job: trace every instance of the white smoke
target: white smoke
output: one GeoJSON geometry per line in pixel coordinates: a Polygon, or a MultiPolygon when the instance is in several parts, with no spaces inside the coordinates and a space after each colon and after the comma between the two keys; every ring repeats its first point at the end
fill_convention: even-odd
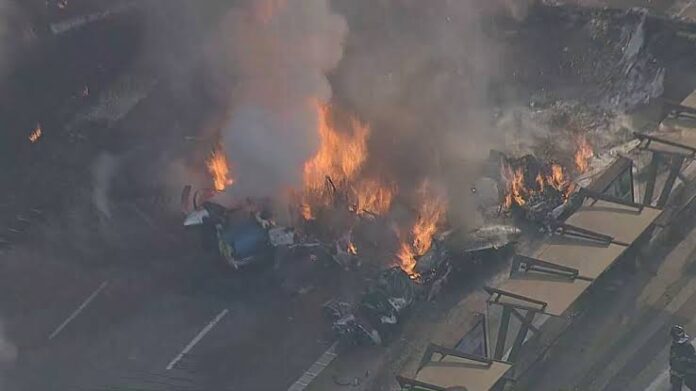
{"type": "Polygon", "coordinates": [[[16,361],[18,352],[17,348],[7,337],[5,333],[3,324],[0,321],[0,389],[4,389],[5,383],[4,378],[4,374],[13,366],[16,361]]]}
{"type": "Polygon", "coordinates": [[[230,75],[234,81],[231,100],[232,106],[229,121],[222,131],[222,140],[229,157],[233,161],[236,183],[234,189],[246,195],[272,196],[301,183],[302,166],[315,152],[318,145],[316,101],[328,102],[333,92],[325,74],[336,67],[343,54],[343,41],[347,31],[347,25],[343,17],[331,11],[328,0],[307,0],[297,1],[275,0],[251,0],[231,11],[223,23],[224,29],[223,51],[230,75]]]}
{"type": "Polygon", "coordinates": [[[92,200],[95,207],[105,218],[111,218],[111,203],[109,197],[112,184],[112,180],[118,168],[117,160],[113,155],[106,153],[102,153],[97,158],[92,169],[92,200]]]}
{"type": "Polygon", "coordinates": [[[28,48],[32,43],[36,41],[37,36],[31,24],[14,1],[10,0],[0,0],[0,83],[4,82],[4,78],[10,70],[24,54],[24,50],[28,48]]]}

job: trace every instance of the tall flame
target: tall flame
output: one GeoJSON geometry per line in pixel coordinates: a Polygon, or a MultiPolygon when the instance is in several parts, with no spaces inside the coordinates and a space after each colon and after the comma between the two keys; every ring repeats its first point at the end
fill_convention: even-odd
{"type": "Polygon", "coordinates": [[[229,186],[235,182],[230,175],[230,170],[226,154],[223,150],[222,145],[218,144],[212,152],[206,163],[208,170],[212,177],[214,189],[219,192],[224,191],[229,186]]]}
{"type": "MultiPolygon", "coordinates": [[[[506,181],[508,185],[508,188],[502,205],[506,208],[510,208],[514,203],[521,206],[526,204],[526,199],[529,195],[529,191],[525,185],[525,178],[523,168],[518,168],[514,170],[509,165],[504,164],[502,168],[502,176],[506,181]]],[[[541,181],[536,181],[543,187],[543,180],[541,181]]]]}
{"type": "Polygon", "coordinates": [[[357,214],[368,213],[378,215],[384,214],[389,210],[397,190],[396,185],[390,182],[371,178],[361,177],[360,174],[368,155],[367,142],[371,129],[365,124],[354,118],[350,118],[350,125],[347,133],[336,130],[331,122],[331,108],[328,104],[316,103],[316,107],[318,115],[318,133],[320,137],[320,146],[317,152],[304,166],[304,179],[305,195],[300,209],[301,213],[306,220],[314,219],[313,207],[320,205],[328,205],[332,199],[334,191],[340,192],[349,202],[349,209],[357,214]]]}
{"type": "Polygon", "coordinates": [[[593,148],[584,135],[582,135],[577,138],[576,145],[577,143],[577,149],[574,156],[574,160],[576,168],[579,173],[584,173],[588,170],[589,166],[590,159],[594,156],[593,148]]]}
{"type": "Polygon", "coordinates": [[[370,129],[356,119],[351,120],[352,134],[346,134],[337,132],[330,123],[330,105],[317,103],[317,109],[319,121],[318,128],[320,139],[320,147],[315,156],[304,164],[304,179],[305,185],[309,190],[320,191],[324,186],[326,176],[330,177],[335,183],[341,183],[347,180],[353,179],[366,159],[367,155],[367,138],[370,129]]]}
{"type": "Polygon", "coordinates": [[[390,207],[396,191],[396,186],[392,184],[385,184],[373,179],[360,180],[354,188],[354,191],[357,199],[355,203],[355,212],[360,213],[365,212],[380,215],[386,213],[390,207]]]}
{"type": "Polygon", "coordinates": [[[413,226],[410,231],[410,242],[403,240],[400,248],[397,254],[401,269],[414,278],[419,277],[414,270],[416,265],[416,258],[426,253],[430,248],[439,223],[441,223],[446,210],[446,206],[444,200],[433,192],[430,183],[426,181],[419,189],[418,193],[419,197],[418,216],[413,226]]]}

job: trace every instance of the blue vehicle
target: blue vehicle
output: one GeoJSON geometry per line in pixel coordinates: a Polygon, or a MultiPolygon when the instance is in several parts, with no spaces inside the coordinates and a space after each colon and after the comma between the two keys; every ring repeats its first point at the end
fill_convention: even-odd
{"type": "Polygon", "coordinates": [[[216,235],[220,254],[229,265],[236,269],[271,258],[273,254],[273,247],[270,242],[269,238],[268,231],[264,228],[252,217],[248,217],[240,220],[216,225],[216,235]]]}

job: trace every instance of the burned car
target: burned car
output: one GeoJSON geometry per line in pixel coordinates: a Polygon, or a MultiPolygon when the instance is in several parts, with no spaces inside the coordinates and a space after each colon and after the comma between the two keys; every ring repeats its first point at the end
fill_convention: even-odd
{"type": "MultiPolygon", "coordinates": [[[[189,210],[184,221],[184,226],[190,228],[197,228],[201,235],[203,246],[209,250],[217,252],[228,265],[235,269],[258,263],[273,262],[276,248],[280,246],[291,246],[295,240],[294,231],[290,228],[277,226],[271,219],[267,208],[264,208],[262,203],[252,203],[249,199],[246,204],[232,208],[227,208],[210,200],[198,202],[201,197],[194,195],[191,209],[184,207],[184,211],[189,210]]],[[[185,188],[182,197],[182,205],[186,205],[191,188],[185,188]]]]}
{"type": "Polygon", "coordinates": [[[382,271],[355,305],[337,300],[331,300],[324,305],[322,310],[324,315],[331,322],[331,328],[341,342],[352,345],[371,344],[380,344],[390,335],[417,297],[418,286],[405,272],[398,267],[393,267],[382,271]]]}

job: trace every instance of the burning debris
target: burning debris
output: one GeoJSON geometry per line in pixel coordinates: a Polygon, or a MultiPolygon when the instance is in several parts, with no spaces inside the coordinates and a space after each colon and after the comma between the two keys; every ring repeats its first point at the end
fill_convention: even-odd
{"type": "Polygon", "coordinates": [[[502,206],[503,210],[508,211],[520,210],[524,212],[525,218],[533,222],[544,223],[557,217],[562,211],[562,206],[566,203],[577,186],[569,178],[566,168],[557,163],[543,162],[531,155],[526,155],[518,159],[508,159],[502,163],[501,173],[505,186],[505,193],[502,206]]]}
{"type": "Polygon", "coordinates": [[[319,118],[318,132],[320,137],[320,146],[317,152],[304,166],[303,176],[304,180],[304,191],[300,207],[301,214],[305,220],[312,220],[316,218],[317,211],[323,208],[345,208],[356,214],[382,215],[388,211],[396,193],[396,186],[392,183],[361,175],[364,164],[367,158],[367,142],[370,132],[370,127],[355,118],[350,118],[348,129],[342,133],[335,127],[331,119],[331,106],[325,104],[317,103],[319,118]]]}
{"type": "Polygon", "coordinates": [[[576,140],[577,150],[575,154],[574,159],[575,166],[579,174],[585,173],[589,168],[590,164],[590,160],[594,157],[594,153],[592,145],[588,141],[585,135],[579,135],[576,140]]]}
{"type": "Polygon", "coordinates": [[[206,165],[213,180],[213,186],[214,190],[220,192],[224,191],[227,187],[232,185],[234,181],[230,176],[229,162],[222,147],[219,143],[214,149],[206,162],[206,165]]]}
{"type": "Polygon", "coordinates": [[[31,143],[35,143],[41,138],[42,134],[42,128],[40,123],[37,123],[36,127],[34,129],[30,134],[28,138],[31,143]]]}
{"type": "MultiPolygon", "coordinates": [[[[524,211],[525,217],[532,222],[544,223],[559,218],[565,209],[565,205],[578,188],[571,178],[571,171],[561,164],[553,161],[548,162],[542,161],[532,155],[526,155],[516,159],[503,158],[501,165],[501,176],[505,190],[502,205],[503,211],[510,211],[515,209],[524,211]]],[[[594,156],[594,150],[584,134],[575,137],[576,150],[573,156],[573,172],[577,175],[583,174],[589,169],[591,160],[594,156]]]]}
{"type": "Polygon", "coordinates": [[[444,200],[435,194],[431,184],[426,181],[420,187],[417,195],[419,204],[416,221],[408,234],[408,239],[402,238],[402,243],[397,256],[400,266],[407,274],[413,278],[417,278],[419,274],[414,271],[417,258],[425,254],[430,248],[433,241],[433,237],[437,231],[439,225],[443,220],[446,208],[444,200]]]}

